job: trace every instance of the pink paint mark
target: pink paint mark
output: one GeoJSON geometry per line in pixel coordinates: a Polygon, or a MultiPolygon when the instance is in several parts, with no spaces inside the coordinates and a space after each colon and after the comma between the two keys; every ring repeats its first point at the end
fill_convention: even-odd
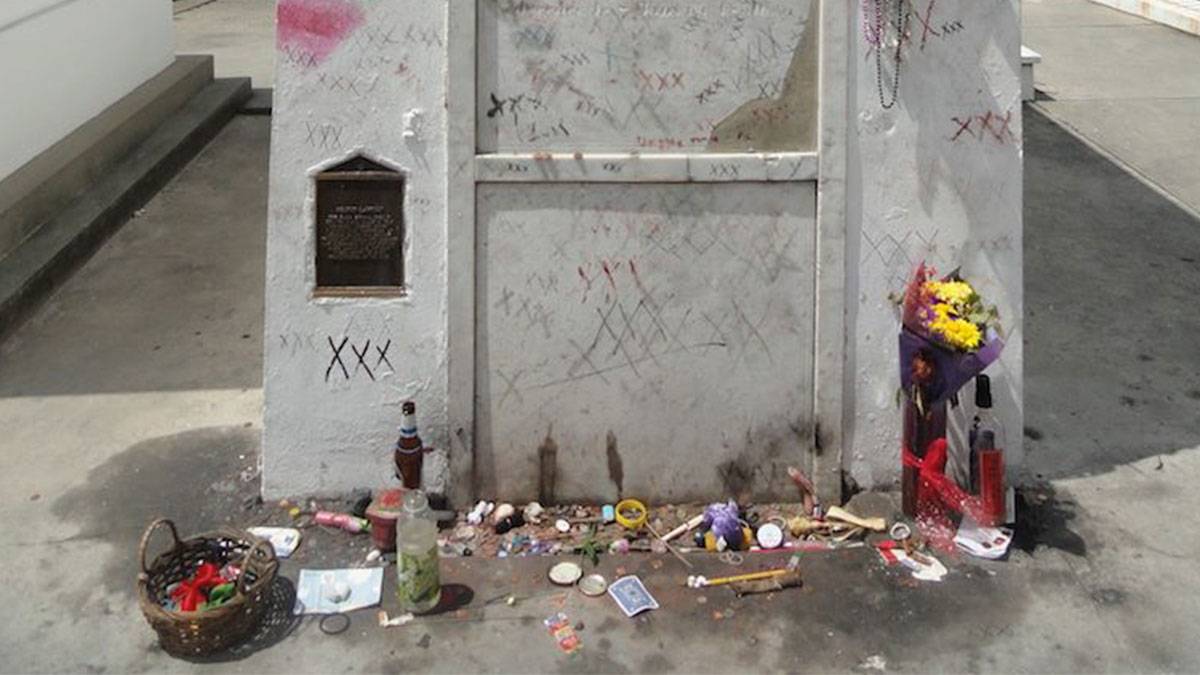
{"type": "Polygon", "coordinates": [[[612,272],[609,267],[607,261],[603,261],[602,264],[603,273],[604,273],[613,289],[615,290],[616,286],[615,281],[613,277],[612,272]]]}
{"type": "Polygon", "coordinates": [[[349,0],[279,0],[277,8],[277,45],[280,50],[299,50],[311,55],[312,66],[318,64],[331,54],[356,30],[364,23],[364,14],[358,4],[349,0]]]}

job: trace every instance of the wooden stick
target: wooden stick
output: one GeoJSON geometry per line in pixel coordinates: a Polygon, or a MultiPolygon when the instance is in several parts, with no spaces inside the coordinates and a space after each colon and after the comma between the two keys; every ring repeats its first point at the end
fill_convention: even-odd
{"type": "Polygon", "coordinates": [[[827,520],[835,520],[850,524],[867,529],[881,532],[887,529],[886,519],[882,518],[871,518],[867,519],[861,518],[837,506],[831,506],[826,512],[825,516],[827,520]]]}
{"type": "Polygon", "coordinates": [[[750,581],[771,578],[789,573],[787,568],[760,572],[713,579],[706,581],[705,586],[714,586],[745,581],[750,581]]]}
{"type": "Polygon", "coordinates": [[[659,539],[666,547],[676,557],[689,568],[693,568],[693,564],[689,561],[680,553],[666,541],[663,537],[659,535],[649,523],[645,523],[645,527],[650,531],[652,535],[659,539]]]}
{"type": "Polygon", "coordinates": [[[668,542],[679,536],[700,525],[705,515],[701,514],[694,517],[683,524],[677,527],[660,538],[663,542],[668,542]]]}

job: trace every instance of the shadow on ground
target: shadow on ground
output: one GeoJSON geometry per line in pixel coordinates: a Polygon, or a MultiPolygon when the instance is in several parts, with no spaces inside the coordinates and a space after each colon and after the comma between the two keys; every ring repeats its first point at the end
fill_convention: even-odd
{"type": "Polygon", "coordinates": [[[1026,469],[1035,477],[1056,478],[1098,472],[1142,458],[1200,446],[1200,313],[1194,309],[1200,292],[1200,222],[1073,136],[1033,105],[1025,108],[1025,232],[1026,328],[1025,363],[1026,469]]]}
{"type": "MultiPolygon", "coordinates": [[[[99,540],[112,545],[113,553],[104,561],[101,582],[109,593],[133,595],[140,563],[137,559],[138,544],[146,527],[156,518],[167,517],[177,525],[181,537],[186,538],[227,525],[246,527],[245,517],[257,508],[258,478],[256,470],[260,437],[257,431],[240,426],[199,429],[140,442],[91,470],[85,480],[58,498],[50,506],[55,517],[78,525],[80,530],[73,540],[99,540]]],[[[151,539],[147,559],[152,559],[169,544],[169,536],[151,539]]]]}

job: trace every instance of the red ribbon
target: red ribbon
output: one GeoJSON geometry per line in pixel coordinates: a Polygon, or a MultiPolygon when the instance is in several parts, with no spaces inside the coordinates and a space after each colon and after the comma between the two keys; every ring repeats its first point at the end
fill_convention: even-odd
{"type": "Polygon", "coordinates": [[[918,526],[927,525],[939,531],[937,536],[930,537],[926,531],[927,539],[934,539],[933,543],[944,550],[954,551],[952,538],[955,529],[946,514],[947,510],[964,514],[981,523],[982,509],[980,499],[965,492],[950,478],[944,474],[948,456],[948,441],[943,437],[931,442],[927,447],[924,459],[916,457],[908,447],[902,447],[902,463],[906,466],[916,469],[918,473],[918,484],[916,497],[918,526]]]}
{"type": "Polygon", "coordinates": [[[191,579],[181,581],[177,587],[171,592],[171,597],[177,601],[181,611],[188,612],[196,611],[197,607],[207,600],[206,593],[209,589],[226,582],[220,575],[219,567],[212,563],[202,563],[197,568],[191,579]]]}

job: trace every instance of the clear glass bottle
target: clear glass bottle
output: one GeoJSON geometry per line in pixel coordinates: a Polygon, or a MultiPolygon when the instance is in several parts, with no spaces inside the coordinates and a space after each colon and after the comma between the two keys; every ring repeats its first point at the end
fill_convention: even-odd
{"type": "MultiPolygon", "coordinates": [[[[409,514],[406,494],[406,514],[397,525],[397,596],[402,607],[407,611],[415,613],[425,613],[435,608],[440,600],[440,581],[436,523],[426,517],[413,517],[409,514]]],[[[424,508],[428,512],[427,501],[424,508]]]]}
{"type": "Polygon", "coordinates": [[[409,490],[404,493],[400,512],[397,517],[397,526],[400,524],[409,520],[419,518],[429,520],[433,520],[432,513],[427,495],[422,490],[409,490]]]}

